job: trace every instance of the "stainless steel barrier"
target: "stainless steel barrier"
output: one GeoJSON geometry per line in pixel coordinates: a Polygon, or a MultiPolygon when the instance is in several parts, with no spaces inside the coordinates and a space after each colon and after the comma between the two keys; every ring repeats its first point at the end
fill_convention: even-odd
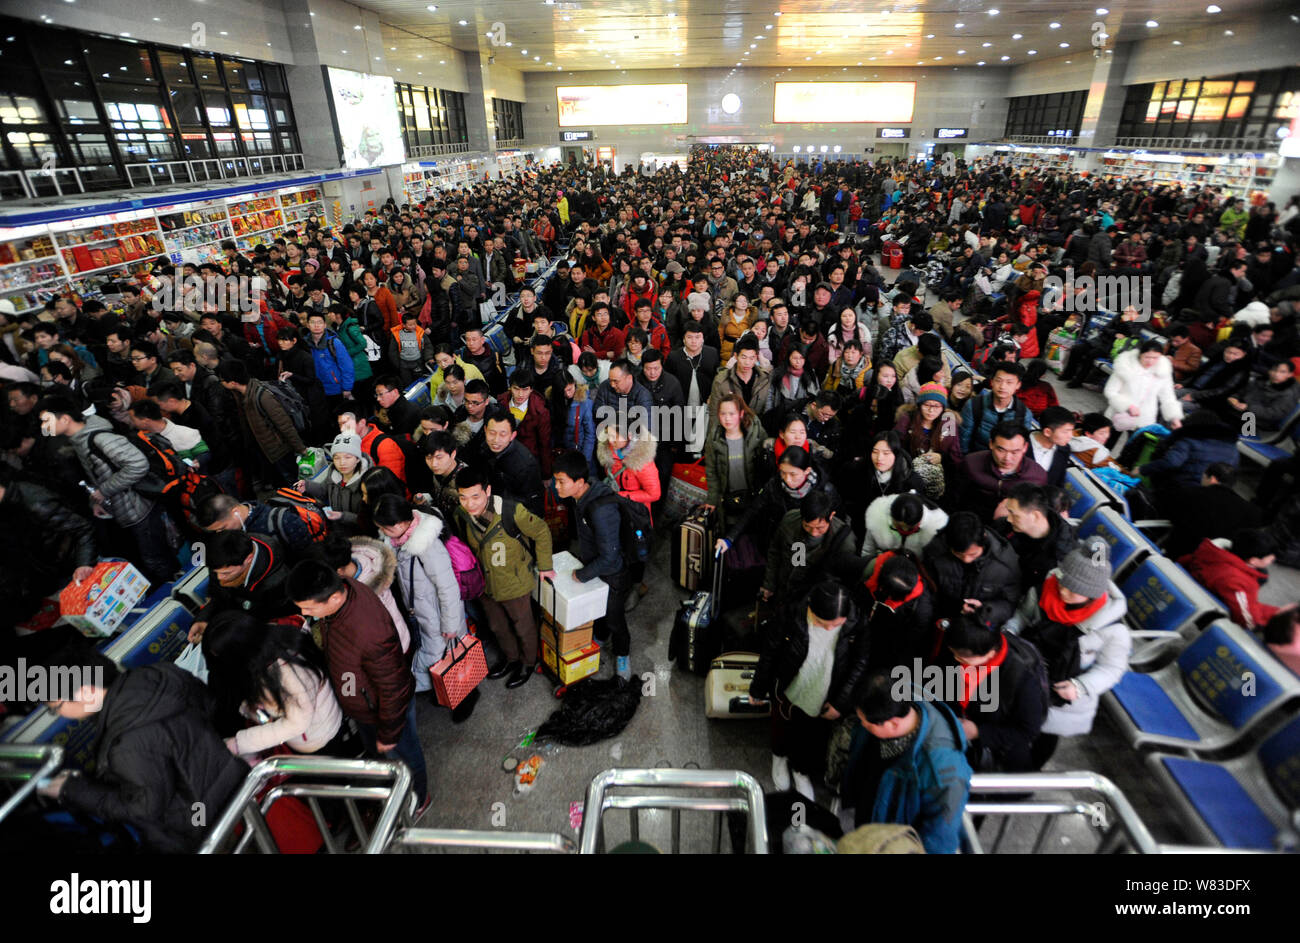
{"type": "Polygon", "coordinates": [[[630,832],[632,841],[638,841],[640,834],[639,812],[644,809],[671,811],[671,853],[680,853],[681,812],[686,811],[714,812],[713,854],[721,853],[723,825],[726,817],[715,813],[742,812],[747,814],[747,852],[767,855],[768,847],[763,791],[755,778],[747,772],[736,770],[654,769],[609,769],[595,776],[588,788],[579,845],[580,854],[604,853],[603,813],[610,809],[630,810],[630,832]],[[652,789],[649,793],[625,794],[626,789],[652,789]],[[684,794],[692,790],[705,795],[684,794]]]}
{"type": "Polygon", "coordinates": [[[484,853],[504,852],[574,854],[578,847],[572,839],[557,833],[515,832],[492,830],[437,829],[408,828],[399,830],[393,837],[387,850],[391,852],[448,851],[454,849],[480,851],[484,853]]]}
{"type": "Polygon", "coordinates": [[[64,753],[62,746],[52,745],[29,745],[8,744],[0,746],[0,782],[19,784],[0,807],[0,822],[34,793],[40,781],[55,774],[62,765],[64,753]]]}
{"type": "Polygon", "coordinates": [[[340,800],[347,813],[347,822],[363,854],[381,854],[389,845],[399,825],[410,825],[412,775],[404,763],[366,760],[349,760],[311,756],[274,756],[254,767],[199,849],[199,854],[245,853],[254,842],[260,854],[280,853],[266,820],[266,814],[276,801],[287,796],[302,799],[310,810],[330,855],[346,850],[346,834],[334,835],[321,809],[320,799],[340,800]],[[358,807],[358,801],[379,803],[379,813],[370,827],[358,807]],[[242,834],[237,829],[242,822],[244,828],[242,834]]]}
{"type": "Polygon", "coordinates": [[[1014,821],[1033,818],[1038,821],[1028,822],[1031,834],[1014,836],[1021,840],[1032,837],[1031,854],[1043,852],[1056,821],[1066,816],[1082,818],[1100,840],[1092,853],[1103,854],[1125,851],[1142,854],[1159,854],[1161,848],[1121,791],[1106,777],[1090,772],[975,774],[972,778],[970,796],[962,821],[967,853],[998,854],[1014,821]],[[1000,817],[992,842],[986,848],[974,821],[975,817],[1000,817]],[[999,802],[995,797],[1010,795],[1017,798],[999,802]]]}

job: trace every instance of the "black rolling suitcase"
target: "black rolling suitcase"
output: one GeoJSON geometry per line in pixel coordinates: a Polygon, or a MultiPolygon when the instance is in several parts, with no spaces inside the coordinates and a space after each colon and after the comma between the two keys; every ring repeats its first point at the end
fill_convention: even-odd
{"type": "Polygon", "coordinates": [[[710,591],[696,592],[691,598],[683,602],[676,615],[669,639],[668,659],[676,661],[679,669],[704,677],[709,672],[712,660],[721,652],[721,627],[717,618],[722,572],[721,552],[712,557],[712,582],[710,591]]]}
{"type": "Polygon", "coordinates": [[[713,546],[716,541],[716,518],[713,512],[697,506],[674,531],[671,558],[671,573],[673,581],[687,590],[697,591],[710,584],[711,575],[709,571],[713,556],[713,546]]]}

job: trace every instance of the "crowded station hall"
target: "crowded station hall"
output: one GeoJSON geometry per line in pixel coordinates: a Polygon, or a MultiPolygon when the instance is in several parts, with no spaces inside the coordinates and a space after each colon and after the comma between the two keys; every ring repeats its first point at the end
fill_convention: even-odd
{"type": "Polygon", "coordinates": [[[65,855],[290,853],[1137,854],[1300,851],[1300,14],[1272,0],[1092,4],[629,0],[303,0],[33,0],[0,20],[0,849],[65,855]]]}

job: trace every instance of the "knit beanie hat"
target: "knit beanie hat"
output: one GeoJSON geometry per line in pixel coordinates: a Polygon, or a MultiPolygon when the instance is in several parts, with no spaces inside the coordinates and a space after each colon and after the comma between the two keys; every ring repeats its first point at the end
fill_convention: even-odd
{"type": "Polygon", "coordinates": [[[1082,541],[1061,560],[1059,582],[1061,586],[1091,600],[1106,596],[1111,574],[1111,568],[1109,560],[1109,545],[1099,536],[1082,541]]]}
{"type": "Polygon", "coordinates": [[[341,453],[353,455],[360,460],[363,456],[360,436],[344,433],[337,436],[330,446],[330,456],[341,453]]]}
{"type": "Polygon", "coordinates": [[[927,402],[938,402],[943,408],[947,408],[947,389],[939,382],[929,382],[921,385],[916,401],[918,407],[927,402]]]}
{"type": "Polygon", "coordinates": [[[707,311],[711,309],[711,303],[709,294],[705,292],[691,292],[688,296],[688,308],[693,310],[695,309],[707,311]]]}

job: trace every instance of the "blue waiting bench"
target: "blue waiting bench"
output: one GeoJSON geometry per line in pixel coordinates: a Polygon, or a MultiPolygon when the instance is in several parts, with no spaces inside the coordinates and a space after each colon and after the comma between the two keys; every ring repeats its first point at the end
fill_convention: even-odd
{"type": "Polygon", "coordinates": [[[1174,656],[1189,642],[1195,639],[1209,623],[1228,616],[1221,604],[1180,566],[1163,556],[1150,556],[1137,565],[1118,585],[1128,602],[1126,620],[1135,643],[1130,665],[1137,670],[1151,671],[1174,656]],[[1138,642],[1147,642],[1139,648],[1138,642]]]}
{"type": "Polygon", "coordinates": [[[1161,786],[1193,843],[1222,846],[1229,849],[1275,851],[1284,832],[1294,838],[1293,818],[1300,807],[1300,717],[1294,717],[1265,739],[1253,754],[1223,763],[1156,752],[1147,758],[1148,769],[1161,786]]]}
{"type": "Polygon", "coordinates": [[[1096,508],[1082,520],[1077,531],[1079,539],[1100,536],[1110,546],[1110,561],[1113,577],[1117,582],[1141,561],[1149,557],[1162,555],[1160,549],[1130,522],[1112,507],[1102,506],[1096,508]]]}
{"type": "Polygon", "coordinates": [[[1289,436],[1295,442],[1300,440],[1300,404],[1286,416],[1278,430],[1265,436],[1240,436],[1237,443],[1238,453],[1259,465],[1266,466],[1275,461],[1290,458],[1295,452],[1286,450],[1283,446],[1289,436]]]}
{"type": "Polygon", "coordinates": [[[1263,724],[1284,713],[1292,713],[1300,700],[1300,678],[1274,658],[1249,632],[1229,622],[1219,621],[1209,627],[1181,653],[1176,662],[1148,675],[1130,671],[1102,700],[1127,742],[1140,749],[1155,748],[1170,752],[1186,752],[1200,756],[1213,755],[1246,741],[1263,724]]]}

